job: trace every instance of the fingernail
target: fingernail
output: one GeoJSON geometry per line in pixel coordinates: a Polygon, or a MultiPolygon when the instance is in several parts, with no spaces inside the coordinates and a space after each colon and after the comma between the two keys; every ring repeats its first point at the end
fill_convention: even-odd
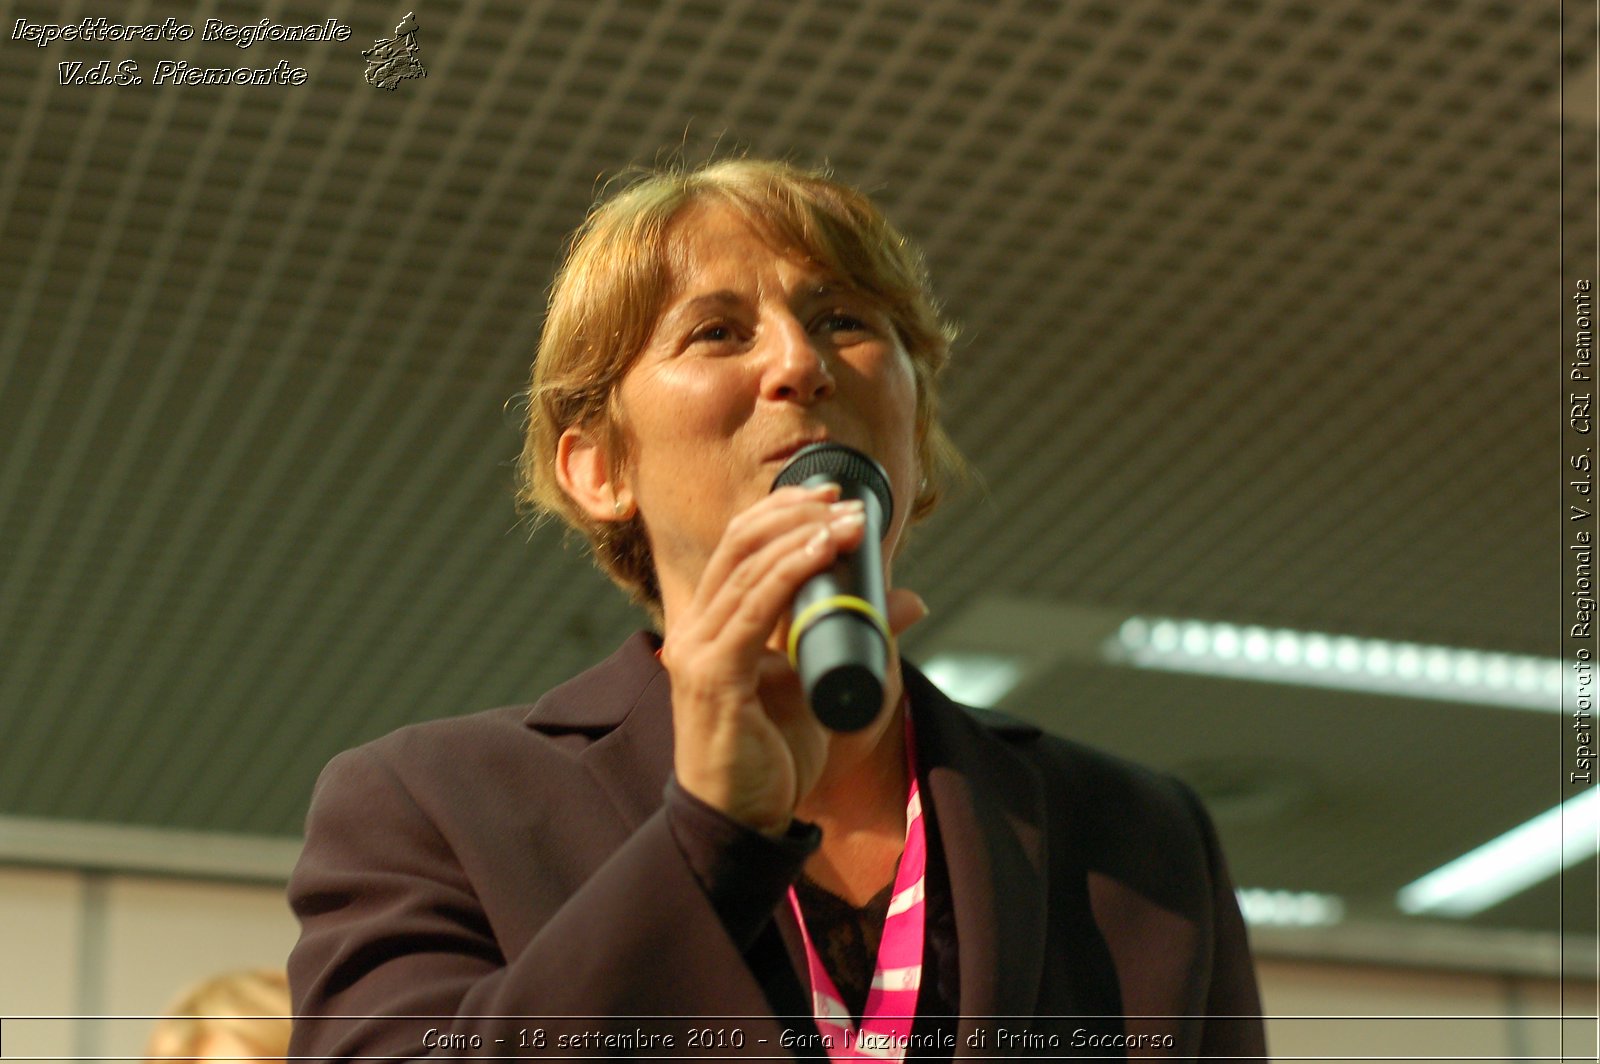
{"type": "Polygon", "coordinates": [[[824,547],[831,539],[830,531],[826,526],[817,530],[806,542],[804,546],[804,552],[808,555],[819,555],[824,547]]]}
{"type": "Polygon", "coordinates": [[[830,495],[837,496],[841,490],[840,484],[829,482],[807,489],[818,495],[830,495]]]}
{"type": "Polygon", "coordinates": [[[864,501],[857,499],[846,499],[830,503],[830,509],[834,514],[864,513],[864,501]]]}
{"type": "Polygon", "coordinates": [[[847,533],[861,527],[865,522],[865,512],[859,511],[845,512],[831,518],[829,527],[833,530],[840,533],[847,533]]]}

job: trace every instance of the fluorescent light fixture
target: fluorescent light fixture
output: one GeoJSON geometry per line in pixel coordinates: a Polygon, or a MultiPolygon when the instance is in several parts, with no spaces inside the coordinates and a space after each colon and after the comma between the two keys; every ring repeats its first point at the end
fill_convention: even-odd
{"type": "Polygon", "coordinates": [[[972,706],[987,708],[994,706],[1019,682],[1023,668],[1018,661],[998,655],[945,653],[935,656],[920,666],[928,678],[953,700],[972,706]]]}
{"type": "Polygon", "coordinates": [[[1444,646],[1394,642],[1339,635],[1161,617],[1131,617],[1102,645],[1102,656],[1111,662],[1145,668],[1272,682],[1352,690],[1427,699],[1492,705],[1560,713],[1564,666],[1559,658],[1493,653],[1444,646]]]}
{"type": "Polygon", "coordinates": [[[1240,888],[1236,892],[1242,915],[1251,926],[1296,927],[1318,927],[1335,925],[1342,920],[1345,909],[1342,899],[1332,894],[1253,888],[1240,888]]]}
{"type": "Polygon", "coordinates": [[[1470,917],[1600,852],[1600,788],[1591,788],[1416,880],[1399,891],[1395,900],[1402,911],[1412,914],[1470,917]]]}

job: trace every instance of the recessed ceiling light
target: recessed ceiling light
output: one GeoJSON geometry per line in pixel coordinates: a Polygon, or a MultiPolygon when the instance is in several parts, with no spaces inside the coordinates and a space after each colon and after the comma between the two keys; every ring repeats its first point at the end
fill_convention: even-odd
{"type": "Polygon", "coordinates": [[[1342,899],[1334,895],[1322,893],[1252,888],[1240,888],[1236,892],[1242,914],[1247,923],[1254,926],[1299,927],[1331,926],[1340,922],[1343,918],[1345,907],[1342,899]]]}
{"type": "Polygon", "coordinates": [[[1416,880],[1399,891],[1396,900],[1402,912],[1468,918],[1575,864],[1600,853],[1600,789],[1591,788],[1416,880]]]}
{"type": "Polygon", "coordinates": [[[1452,647],[1356,638],[1351,636],[1170,618],[1134,616],[1125,621],[1101,648],[1104,660],[1144,668],[1272,682],[1334,688],[1436,700],[1466,702],[1561,713],[1564,664],[1557,658],[1494,653],[1452,647]]]}

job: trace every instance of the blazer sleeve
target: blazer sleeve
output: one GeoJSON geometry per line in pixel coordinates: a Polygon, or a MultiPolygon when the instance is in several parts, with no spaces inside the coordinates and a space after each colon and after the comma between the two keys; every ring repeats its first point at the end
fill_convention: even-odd
{"type": "MultiPolygon", "coordinates": [[[[296,1014],[291,1054],[321,1060],[408,1059],[461,1054],[475,1036],[482,1051],[527,1056],[595,1051],[561,1042],[562,1035],[591,1037],[642,1029],[634,1017],[757,1014],[768,1011],[765,999],[675,834],[665,807],[652,814],[512,956],[504,952],[468,875],[446,837],[386,760],[364,747],[335,757],[318,781],[307,822],[306,845],[290,882],[290,903],[303,928],[288,964],[296,1014]]],[[[647,1053],[684,1051],[681,1036],[673,1050],[656,1046],[647,1053]]],[[[529,863],[530,885],[546,873],[529,863]]]]}
{"type": "Polygon", "coordinates": [[[1210,982],[1206,997],[1205,1020],[1200,1043],[1200,1055],[1207,1057],[1259,1061],[1268,1060],[1260,997],[1246,929],[1238,904],[1234,886],[1213,822],[1200,801],[1188,787],[1180,784],[1180,789],[1199,823],[1206,853],[1208,877],[1212,887],[1213,945],[1210,982]]]}

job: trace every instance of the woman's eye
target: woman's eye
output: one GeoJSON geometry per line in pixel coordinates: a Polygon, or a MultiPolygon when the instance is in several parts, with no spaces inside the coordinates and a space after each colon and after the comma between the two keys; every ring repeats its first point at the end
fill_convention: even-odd
{"type": "Polygon", "coordinates": [[[843,312],[834,312],[825,316],[822,323],[827,332],[853,332],[866,330],[867,326],[862,319],[854,315],[843,312]]]}
{"type": "Polygon", "coordinates": [[[735,334],[733,328],[726,324],[709,324],[694,331],[689,338],[692,343],[720,343],[735,340],[735,334]]]}

